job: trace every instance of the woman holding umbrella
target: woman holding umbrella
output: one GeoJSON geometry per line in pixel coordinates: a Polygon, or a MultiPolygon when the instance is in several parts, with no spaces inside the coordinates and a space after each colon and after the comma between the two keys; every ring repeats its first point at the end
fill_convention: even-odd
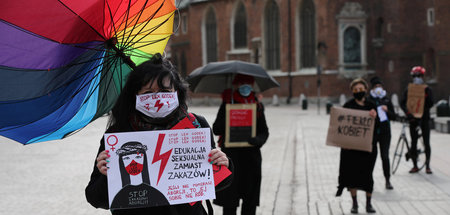
{"type": "Polygon", "coordinates": [[[223,215],[235,215],[241,198],[243,201],[241,212],[242,215],[254,215],[256,212],[256,208],[259,204],[261,177],[261,165],[262,161],[260,148],[264,145],[269,135],[268,129],[264,113],[264,105],[258,101],[252,88],[254,81],[254,77],[238,74],[233,78],[233,89],[227,89],[222,94],[222,103],[213,126],[213,130],[214,134],[219,135],[219,144],[222,149],[233,161],[235,166],[234,179],[230,186],[217,194],[216,199],[214,203],[223,207],[223,215]],[[228,148],[224,143],[226,132],[226,128],[225,105],[231,103],[236,104],[240,103],[247,104],[257,104],[256,119],[256,136],[248,138],[247,142],[252,146],[246,147],[228,148]]]}
{"type": "MultiPolygon", "coordinates": [[[[114,107],[113,107],[109,125],[106,133],[160,130],[166,130],[171,128],[182,120],[188,118],[192,123],[194,127],[210,127],[204,117],[187,112],[186,98],[187,90],[173,66],[167,61],[161,58],[161,54],[156,54],[152,59],[143,63],[131,72],[123,89],[114,107]],[[145,104],[139,102],[142,96],[169,94],[174,95],[170,98],[176,98],[169,101],[170,108],[165,105],[159,108],[145,108],[145,104]]],[[[104,141],[102,138],[90,181],[85,190],[87,201],[96,208],[109,209],[107,181],[107,165],[110,151],[105,150],[104,141]]],[[[206,212],[201,204],[198,203],[193,205],[187,204],[169,205],[154,207],[112,210],[112,214],[147,214],[170,215],[182,214],[191,215],[204,215],[206,212]]],[[[209,155],[209,161],[213,164],[228,167],[232,169],[231,163],[225,154],[218,149],[212,149],[209,155]]],[[[223,187],[229,184],[231,177],[229,177],[217,185],[223,187]]],[[[212,148],[214,148],[214,140],[211,140],[212,148]]],[[[221,188],[216,186],[216,190],[221,188]]]]}

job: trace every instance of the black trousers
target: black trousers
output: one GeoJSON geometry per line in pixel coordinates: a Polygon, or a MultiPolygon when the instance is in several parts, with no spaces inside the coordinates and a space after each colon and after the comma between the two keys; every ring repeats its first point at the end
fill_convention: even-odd
{"type": "Polygon", "coordinates": [[[418,126],[420,126],[422,132],[422,136],[424,144],[425,149],[426,161],[426,167],[429,168],[430,164],[431,149],[430,142],[430,130],[429,121],[428,119],[425,119],[421,120],[411,120],[410,123],[409,130],[410,128],[411,142],[411,153],[414,166],[415,167],[417,167],[417,150],[418,134],[416,128],[418,126]]]}
{"type": "Polygon", "coordinates": [[[382,162],[383,172],[386,180],[387,182],[390,178],[390,168],[389,151],[391,139],[391,135],[390,133],[387,133],[383,134],[378,134],[375,140],[375,144],[379,143],[380,152],[380,156],[382,160],[382,162]]]}
{"type": "MultiPolygon", "coordinates": [[[[241,215],[255,215],[256,213],[256,205],[250,205],[243,203],[242,206],[241,211],[241,215]]],[[[223,215],[236,215],[237,213],[236,214],[237,207],[223,207],[223,215]]]]}

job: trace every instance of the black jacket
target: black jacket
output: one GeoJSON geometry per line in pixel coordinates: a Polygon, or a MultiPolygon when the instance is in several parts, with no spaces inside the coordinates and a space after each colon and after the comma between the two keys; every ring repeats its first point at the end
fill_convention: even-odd
{"type": "Polygon", "coordinates": [[[386,96],[382,98],[375,98],[369,95],[368,100],[369,101],[373,103],[377,106],[386,105],[388,110],[386,113],[388,120],[384,121],[385,122],[380,122],[380,120],[377,116],[376,125],[374,126],[378,129],[375,130],[375,135],[379,134],[384,135],[391,135],[390,121],[396,120],[396,116],[394,108],[392,103],[390,99],[386,96]]]}
{"type": "MultiPolygon", "coordinates": [[[[433,105],[433,97],[431,88],[427,86],[425,89],[425,99],[424,110],[423,115],[421,119],[427,120],[430,119],[430,109],[433,105]]],[[[408,89],[406,89],[403,94],[403,96],[400,104],[402,109],[407,115],[407,116],[411,118],[412,116],[407,109],[407,101],[408,89]]]]}
{"type": "MultiPolygon", "coordinates": [[[[357,150],[345,149],[341,149],[340,157],[339,174],[338,180],[339,184],[338,189],[336,196],[340,196],[344,188],[354,188],[362,190],[371,193],[373,192],[373,188],[374,182],[372,173],[374,168],[377,154],[376,148],[376,144],[372,143],[372,152],[361,151],[357,150]]],[[[364,106],[360,106],[354,99],[352,99],[345,103],[343,107],[351,109],[364,110],[368,111],[372,109],[376,109],[376,105],[366,99],[364,106]]]]}
{"type": "Polygon", "coordinates": [[[269,133],[264,113],[264,107],[261,103],[257,103],[257,116],[256,137],[250,140],[255,147],[249,147],[227,148],[223,144],[225,132],[225,103],[222,103],[219,110],[215,121],[213,125],[213,131],[215,135],[220,135],[219,144],[224,152],[233,160],[235,168],[234,179],[231,185],[222,192],[217,193],[214,203],[225,207],[238,207],[240,198],[245,200],[248,205],[259,205],[261,177],[261,168],[262,160],[260,147],[264,145],[269,135],[269,133]]]}

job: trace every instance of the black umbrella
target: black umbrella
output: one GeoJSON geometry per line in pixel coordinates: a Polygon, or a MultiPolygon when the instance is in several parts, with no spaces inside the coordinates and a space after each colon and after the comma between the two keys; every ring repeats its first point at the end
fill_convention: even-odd
{"type": "Polygon", "coordinates": [[[257,64],[234,60],[234,61],[213,62],[196,69],[187,77],[186,81],[190,84],[189,88],[194,92],[213,93],[222,93],[226,89],[231,87],[231,83],[235,75],[238,74],[246,75],[254,77],[255,81],[255,91],[261,92],[271,88],[280,86],[278,82],[271,76],[258,64],[257,64]]]}

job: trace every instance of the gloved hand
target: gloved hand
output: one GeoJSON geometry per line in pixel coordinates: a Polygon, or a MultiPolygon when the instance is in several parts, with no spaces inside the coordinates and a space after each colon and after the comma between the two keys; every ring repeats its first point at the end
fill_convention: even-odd
{"type": "Polygon", "coordinates": [[[251,138],[247,138],[249,139],[247,140],[249,144],[259,148],[265,143],[256,137],[249,137],[251,138]]]}
{"type": "Polygon", "coordinates": [[[407,113],[406,116],[408,121],[410,122],[414,122],[415,120],[415,118],[411,113],[407,113]]]}

